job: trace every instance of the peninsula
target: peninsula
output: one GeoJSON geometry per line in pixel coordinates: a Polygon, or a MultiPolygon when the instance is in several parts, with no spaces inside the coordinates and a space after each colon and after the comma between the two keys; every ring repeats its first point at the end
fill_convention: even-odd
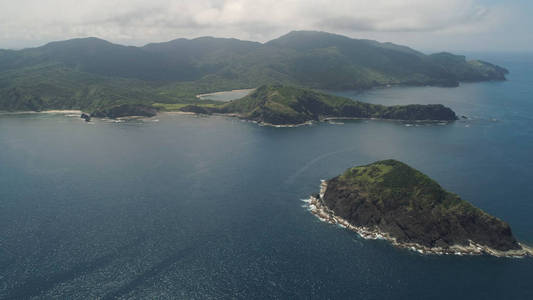
{"type": "Polygon", "coordinates": [[[248,120],[254,121],[260,124],[278,126],[296,126],[315,121],[322,121],[332,119],[378,119],[420,121],[452,121],[457,119],[456,115],[451,109],[441,105],[408,105],[388,106],[365,103],[347,98],[330,95],[317,91],[300,87],[277,85],[263,85],[247,96],[240,99],[217,105],[189,105],[182,107],[179,111],[203,114],[222,114],[236,116],[248,120]]]}
{"type": "Polygon", "coordinates": [[[348,228],[360,234],[364,238],[389,240],[394,246],[415,250],[421,253],[446,254],[487,254],[497,256],[524,256],[533,255],[533,249],[519,243],[513,235],[510,226],[503,221],[486,213],[452,193],[445,191],[439,184],[422,173],[401,162],[394,160],[384,160],[367,165],[350,168],[340,176],[322,182],[320,193],[310,198],[310,210],[322,220],[348,228]]]}

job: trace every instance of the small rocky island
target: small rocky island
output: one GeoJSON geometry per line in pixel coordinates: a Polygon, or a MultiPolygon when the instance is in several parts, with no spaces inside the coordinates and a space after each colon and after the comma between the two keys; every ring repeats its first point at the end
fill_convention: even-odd
{"type": "Polygon", "coordinates": [[[533,255],[533,250],[519,243],[513,235],[510,226],[503,221],[488,214],[452,193],[445,191],[439,184],[422,173],[401,162],[394,160],[384,160],[367,165],[350,168],[340,176],[322,182],[320,193],[310,198],[310,210],[321,220],[348,228],[369,239],[386,239],[396,246],[417,251],[421,253],[444,254],[487,254],[497,256],[524,256],[533,255]]]}

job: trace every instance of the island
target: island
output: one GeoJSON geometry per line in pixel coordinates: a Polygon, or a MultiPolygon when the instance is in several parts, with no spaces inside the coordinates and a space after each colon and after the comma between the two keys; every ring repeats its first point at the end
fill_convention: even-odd
{"type": "MultiPolygon", "coordinates": [[[[264,43],[224,38],[203,37],[192,39],[177,39],[167,42],[151,43],[141,47],[119,45],[97,38],[79,38],[49,43],[40,47],[15,50],[0,50],[0,111],[78,110],[108,117],[115,115],[125,116],[127,112],[138,114],[143,112],[120,106],[127,104],[136,106],[140,104],[160,108],[202,104],[217,104],[208,100],[198,99],[197,95],[230,90],[255,88],[265,84],[272,85],[278,84],[323,90],[363,90],[372,88],[394,86],[439,86],[456,87],[462,82],[497,81],[506,80],[507,69],[481,60],[468,60],[465,56],[442,52],[428,55],[406,46],[363,39],[356,39],[332,33],[312,31],[294,31],[264,43]]],[[[257,111],[268,115],[270,110],[257,111]]],[[[269,116],[255,116],[258,120],[269,116]]]]}
{"type": "Polygon", "coordinates": [[[263,125],[282,126],[296,126],[306,124],[315,121],[325,121],[335,119],[375,119],[421,121],[450,121],[457,120],[456,114],[449,108],[439,104],[425,105],[418,104],[390,106],[372,104],[332,95],[306,88],[282,85],[263,85],[247,96],[223,104],[193,105],[182,106],[179,111],[201,114],[221,114],[238,117],[256,122],[263,125]]]}
{"type": "Polygon", "coordinates": [[[448,254],[469,255],[482,254],[514,257],[533,255],[533,250],[517,241],[508,224],[476,207],[456,195],[445,190],[436,182],[421,172],[397,160],[385,160],[351,168],[339,176],[322,182],[319,194],[311,197],[309,203],[310,210],[322,220],[348,228],[356,232],[365,239],[384,239],[401,248],[405,248],[428,254],[448,254]]]}

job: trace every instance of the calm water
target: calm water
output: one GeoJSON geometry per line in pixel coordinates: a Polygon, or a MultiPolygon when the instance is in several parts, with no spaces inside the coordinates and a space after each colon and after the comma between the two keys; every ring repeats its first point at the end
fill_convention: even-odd
{"type": "Polygon", "coordinates": [[[162,115],[153,120],[112,123],[97,121],[88,124],[75,117],[42,114],[0,115],[0,298],[42,297],[87,298],[276,298],[447,299],[451,298],[484,299],[533,299],[533,259],[507,259],[488,257],[425,256],[391,247],[386,242],[362,240],[353,233],[319,221],[302,206],[301,200],[318,191],[320,179],[333,177],[351,166],[388,158],[405,161],[436,179],[446,188],[510,223],[516,236],[524,242],[533,244],[533,71],[533,59],[501,56],[491,60],[510,68],[509,82],[465,84],[458,88],[395,88],[343,94],[374,103],[394,104],[411,103],[443,103],[471,119],[446,126],[421,126],[381,121],[354,121],[339,125],[325,124],[295,128],[268,128],[230,118],[162,115]]]}
{"type": "Polygon", "coordinates": [[[212,100],[225,102],[244,97],[253,91],[255,89],[242,89],[240,90],[235,90],[218,92],[214,93],[204,94],[198,95],[199,98],[203,100],[212,100]]]}

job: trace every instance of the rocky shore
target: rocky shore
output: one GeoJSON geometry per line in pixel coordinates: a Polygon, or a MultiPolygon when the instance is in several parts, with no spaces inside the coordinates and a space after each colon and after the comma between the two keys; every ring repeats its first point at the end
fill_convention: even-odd
{"type": "Polygon", "coordinates": [[[419,243],[410,241],[402,241],[389,232],[382,229],[378,226],[373,226],[355,225],[345,218],[341,217],[328,207],[326,203],[325,196],[328,191],[328,185],[327,181],[323,180],[320,186],[320,190],[319,194],[312,196],[307,200],[309,211],[322,221],[328,223],[337,225],[355,232],[365,239],[380,239],[389,241],[393,246],[410,250],[423,254],[450,255],[490,255],[498,257],[518,257],[533,256],[533,249],[525,245],[518,243],[518,248],[503,250],[487,246],[469,239],[465,242],[460,244],[453,244],[434,246],[423,245],[419,243]]]}

